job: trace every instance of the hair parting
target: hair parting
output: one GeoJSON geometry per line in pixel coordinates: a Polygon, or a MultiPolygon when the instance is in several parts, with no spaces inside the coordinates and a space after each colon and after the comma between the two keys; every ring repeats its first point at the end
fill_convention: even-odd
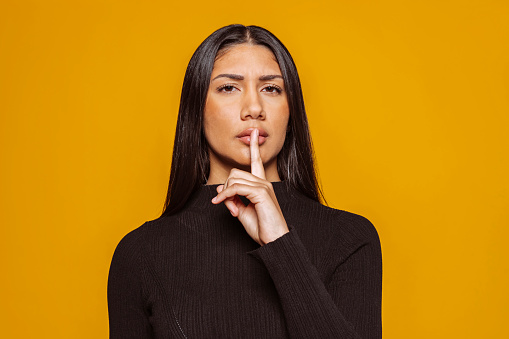
{"type": "Polygon", "coordinates": [[[181,210],[193,193],[206,183],[210,168],[207,142],[203,132],[203,113],[210,80],[215,60],[225,54],[233,46],[246,43],[265,46],[271,50],[279,65],[286,89],[290,115],[284,144],[277,158],[277,170],[281,179],[308,197],[318,202],[326,202],[317,180],[313,148],[302,93],[301,85],[296,66],[289,52],[279,39],[266,29],[255,25],[248,26],[234,24],[217,29],[201,43],[192,56],[185,73],[181,95],[174,142],[168,191],[161,216],[172,215],[181,210]]]}

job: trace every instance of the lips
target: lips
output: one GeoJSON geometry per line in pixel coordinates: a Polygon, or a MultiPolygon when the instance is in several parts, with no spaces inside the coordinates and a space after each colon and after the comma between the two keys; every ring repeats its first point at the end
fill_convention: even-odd
{"type": "MultiPolygon", "coordinates": [[[[254,129],[255,128],[248,128],[237,135],[237,138],[242,142],[247,145],[250,145],[251,135],[251,134],[254,129]]],[[[261,128],[257,128],[259,131],[258,144],[261,146],[265,141],[268,136],[267,132],[261,128]]]]}
{"type": "MultiPolygon", "coordinates": [[[[248,136],[250,136],[252,132],[255,128],[248,128],[237,135],[238,138],[248,136]]],[[[256,127],[259,131],[259,136],[268,137],[268,133],[262,128],[258,127],[256,127]]]]}

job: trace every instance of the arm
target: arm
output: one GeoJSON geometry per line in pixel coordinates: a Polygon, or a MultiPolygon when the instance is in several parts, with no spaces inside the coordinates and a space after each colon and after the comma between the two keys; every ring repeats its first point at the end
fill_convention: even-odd
{"type": "Polygon", "coordinates": [[[141,258],[137,250],[136,239],[133,235],[133,233],[129,233],[120,241],[116,248],[111,262],[108,279],[107,293],[108,305],[110,338],[152,338],[152,329],[144,306],[142,290],[142,269],[141,258]]]}
{"type": "MultiPolygon", "coordinates": [[[[217,186],[218,195],[211,202],[215,204],[224,203],[234,217],[237,217],[253,240],[263,246],[249,253],[261,260],[266,267],[277,289],[285,316],[288,332],[292,338],[381,338],[381,252],[379,239],[375,228],[367,219],[357,216],[353,222],[352,229],[357,246],[344,245],[343,254],[331,259],[336,262],[332,279],[326,286],[321,280],[318,272],[311,262],[295,230],[287,224],[270,181],[267,182],[258,144],[258,130],[253,128],[250,141],[251,161],[251,173],[233,168],[224,184],[217,186]],[[245,196],[251,202],[246,206],[238,196],[245,196]]],[[[340,246],[340,237],[335,242],[340,246]]]]}
{"type": "Polygon", "coordinates": [[[382,267],[380,242],[375,229],[368,221],[372,228],[366,241],[358,245],[347,258],[343,258],[336,268],[329,283],[325,284],[321,281],[318,272],[309,259],[307,253],[294,228],[290,226],[290,232],[270,243],[250,252],[264,263],[272,278],[279,294],[289,333],[291,338],[382,338],[381,311],[382,267]]]}

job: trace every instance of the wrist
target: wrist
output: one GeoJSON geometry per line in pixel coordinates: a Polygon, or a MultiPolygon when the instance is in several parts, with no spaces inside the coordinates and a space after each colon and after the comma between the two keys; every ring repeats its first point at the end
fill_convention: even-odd
{"type": "Polygon", "coordinates": [[[277,231],[272,233],[263,239],[260,238],[262,245],[261,243],[262,246],[274,241],[280,238],[289,232],[289,227],[288,229],[287,225],[283,225],[285,226],[283,227],[277,231]]]}

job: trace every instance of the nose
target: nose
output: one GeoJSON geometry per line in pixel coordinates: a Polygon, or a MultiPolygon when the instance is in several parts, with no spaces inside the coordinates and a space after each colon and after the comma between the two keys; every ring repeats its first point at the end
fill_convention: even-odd
{"type": "Polygon", "coordinates": [[[261,99],[260,94],[255,88],[251,88],[245,91],[242,99],[242,103],[241,116],[242,120],[246,120],[250,117],[253,119],[264,119],[265,115],[262,98],[261,99]]]}

